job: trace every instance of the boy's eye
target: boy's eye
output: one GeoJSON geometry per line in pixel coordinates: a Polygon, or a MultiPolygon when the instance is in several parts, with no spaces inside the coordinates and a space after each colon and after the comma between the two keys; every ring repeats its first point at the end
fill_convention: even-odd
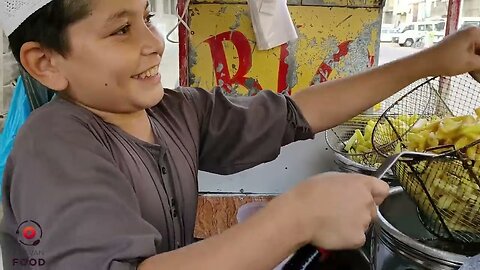
{"type": "Polygon", "coordinates": [[[147,26],[151,25],[152,21],[151,23],[151,20],[156,14],[152,12],[151,12],[145,17],[145,21],[146,25],[149,25],[147,26]]]}
{"type": "Polygon", "coordinates": [[[112,34],[113,35],[124,35],[128,33],[130,29],[130,24],[127,24],[112,34]]]}

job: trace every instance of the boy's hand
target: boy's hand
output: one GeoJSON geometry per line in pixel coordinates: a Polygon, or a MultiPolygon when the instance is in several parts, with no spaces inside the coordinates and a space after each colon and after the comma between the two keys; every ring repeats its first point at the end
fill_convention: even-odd
{"type": "Polygon", "coordinates": [[[421,52],[420,55],[422,55],[421,59],[427,67],[427,74],[430,76],[441,76],[439,75],[452,76],[457,75],[473,71],[480,70],[480,27],[472,27],[457,32],[445,38],[443,41],[436,45],[421,52]]]}
{"type": "Polygon", "coordinates": [[[366,238],[365,233],[368,229],[372,219],[376,217],[376,206],[382,203],[389,192],[389,186],[384,182],[375,178],[359,174],[327,173],[312,177],[284,196],[290,203],[285,205],[291,212],[289,218],[296,217],[297,224],[302,227],[297,230],[305,230],[309,242],[316,246],[331,250],[359,248],[364,245],[366,238]]]}

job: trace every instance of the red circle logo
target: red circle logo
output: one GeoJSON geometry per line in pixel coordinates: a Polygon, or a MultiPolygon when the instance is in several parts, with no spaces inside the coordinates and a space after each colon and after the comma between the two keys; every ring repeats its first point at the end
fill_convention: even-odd
{"type": "Polygon", "coordinates": [[[22,244],[28,246],[36,246],[39,244],[43,234],[41,226],[36,222],[32,220],[29,220],[22,222],[18,227],[16,231],[17,236],[17,240],[22,244]]]}
{"type": "Polygon", "coordinates": [[[28,226],[24,228],[22,233],[24,238],[30,240],[34,238],[35,238],[36,234],[36,231],[34,227],[32,226],[28,226]]]}

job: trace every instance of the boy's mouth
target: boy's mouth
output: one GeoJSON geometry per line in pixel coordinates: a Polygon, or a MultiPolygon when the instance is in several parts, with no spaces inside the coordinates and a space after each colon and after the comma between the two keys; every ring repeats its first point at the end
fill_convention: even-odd
{"type": "Polygon", "coordinates": [[[139,74],[132,76],[133,79],[144,79],[156,76],[157,74],[158,76],[159,66],[157,65],[139,74]]]}

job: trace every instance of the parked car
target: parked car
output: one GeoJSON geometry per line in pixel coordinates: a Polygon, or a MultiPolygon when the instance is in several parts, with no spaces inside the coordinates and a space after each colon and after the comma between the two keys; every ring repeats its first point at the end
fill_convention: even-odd
{"type": "Polygon", "coordinates": [[[383,42],[393,42],[394,37],[398,36],[397,33],[398,33],[398,29],[397,29],[392,26],[382,26],[381,30],[380,41],[383,42]]]}
{"type": "Polygon", "coordinates": [[[398,37],[393,38],[394,42],[396,42],[401,46],[411,47],[417,41],[421,39],[421,38],[425,39],[426,43],[436,43],[443,39],[445,32],[446,23],[443,19],[438,21],[430,21],[409,23],[404,25],[400,27],[400,33],[398,37]]]}
{"type": "Polygon", "coordinates": [[[458,26],[460,26],[457,28],[462,29],[471,26],[473,26],[480,27],[480,17],[464,17],[460,18],[458,26]]]}

